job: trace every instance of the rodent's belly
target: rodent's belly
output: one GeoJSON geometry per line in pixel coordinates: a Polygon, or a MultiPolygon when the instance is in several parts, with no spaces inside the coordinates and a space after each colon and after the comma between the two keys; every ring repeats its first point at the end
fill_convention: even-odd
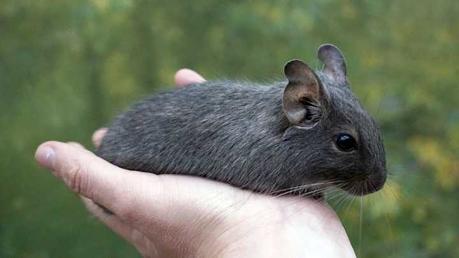
{"type": "Polygon", "coordinates": [[[283,189],[292,187],[291,182],[284,179],[279,160],[270,160],[269,157],[265,157],[267,150],[262,147],[268,145],[269,140],[262,137],[248,141],[242,132],[235,132],[234,129],[222,130],[214,127],[210,127],[196,131],[190,131],[186,133],[178,127],[174,129],[170,128],[158,128],[153,132],[146,134],[135,132],[136,125],[131,128],[124,128],[121,133],[115,128],[110,128],[100,147],[95,153],[115,165],[126,169],[161,174],[178,174],[198,176],[226,183],[244,189],[265,193],[279,193],[283,189]]]}

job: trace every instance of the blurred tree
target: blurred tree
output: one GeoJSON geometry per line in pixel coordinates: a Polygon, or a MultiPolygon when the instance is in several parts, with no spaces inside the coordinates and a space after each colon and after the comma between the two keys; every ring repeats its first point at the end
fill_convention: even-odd
{"type": "Polygon", "coordinates": [[[371,1],[367,0],[277,1],[219,1],[197,0],[193,1],[99,0],[57,1],[4,0],[0,6],[0,131],[0,206],[0,257],[136,257],[135,251],[86,214],[78,199],[69,193],[48,174],[39,173],[31,155],[37,144],[47,139],[76,140],[88,144],[92,130],[103,125],[135,99],[170,86],[174,71],[183,66],[196,69],[211,79],[219,77],[242,78],[267,81],[280,78],[283,64],[290,58],[301,58],[320,69],[313,50],[323,42],[334,42],[345,52],[352,86],[364,104],[379,120],[386,139],[390,179],[383,191],[358,201],[344,195],[330,195],[330,199],[342,218],[357,252],[363,257],[459,257],[459,224],[455,216],[459,211],[459,111],[458,107],[459,51],[459,4],[454,1],[371,1]]]}

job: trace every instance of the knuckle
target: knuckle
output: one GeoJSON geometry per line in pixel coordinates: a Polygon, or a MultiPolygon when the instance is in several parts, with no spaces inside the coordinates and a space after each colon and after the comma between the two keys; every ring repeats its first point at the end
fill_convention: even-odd
{"type": "Polygon", "coordinates": [[[88,178],[85,167],[84,168],[82,164],[74,164],[76,165],[72,165],[68,168],[67,175],[69,175],[65,178],[65,182],[70,189],[76,193],[80,194],[87,195],[88,188],[89,182],[88,178]]]}

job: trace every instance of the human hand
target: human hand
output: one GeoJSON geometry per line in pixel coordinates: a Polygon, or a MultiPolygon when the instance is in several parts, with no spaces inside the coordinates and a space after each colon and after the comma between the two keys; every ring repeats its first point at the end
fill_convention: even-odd
{"type": "MultiPolygon", "coordinates": [[[[344,229],[335,212],[324,203],[305,198],[267,196],[239,189],[226,184],[201,178],[181,175],[158,175],[122,169],[113,165],[98,157],[78,144],[50,141],[42,144],[37,148],[36,159],[41,165],[49,169],[73,191],[81,195],[88,210],[114,231],[136,247],[144,257],[356,257],[344,229]],[[105,214],[95,203],[100,204],[112,211],[112,215],[105,214]]],[[[175,79],[178,86],[205,81],[200,75],[190,70],[183,69],[176,73],[175,79]]],[[[106,129],[100,129],[93,136],[93,141],[97,147],[104,136],[106,129]]]]}

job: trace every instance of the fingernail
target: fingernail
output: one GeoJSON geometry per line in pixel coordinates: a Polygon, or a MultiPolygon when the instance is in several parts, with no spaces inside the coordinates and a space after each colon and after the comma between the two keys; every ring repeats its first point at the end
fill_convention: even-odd
{"type": "Polygon", "coordinates": [[[35,157],[39,164],[44,167],[49,169],[53,169],[54,160],[55,154],[55,152],[51,147],[47,146],[40,146],[37,150],[35,157]]]}

